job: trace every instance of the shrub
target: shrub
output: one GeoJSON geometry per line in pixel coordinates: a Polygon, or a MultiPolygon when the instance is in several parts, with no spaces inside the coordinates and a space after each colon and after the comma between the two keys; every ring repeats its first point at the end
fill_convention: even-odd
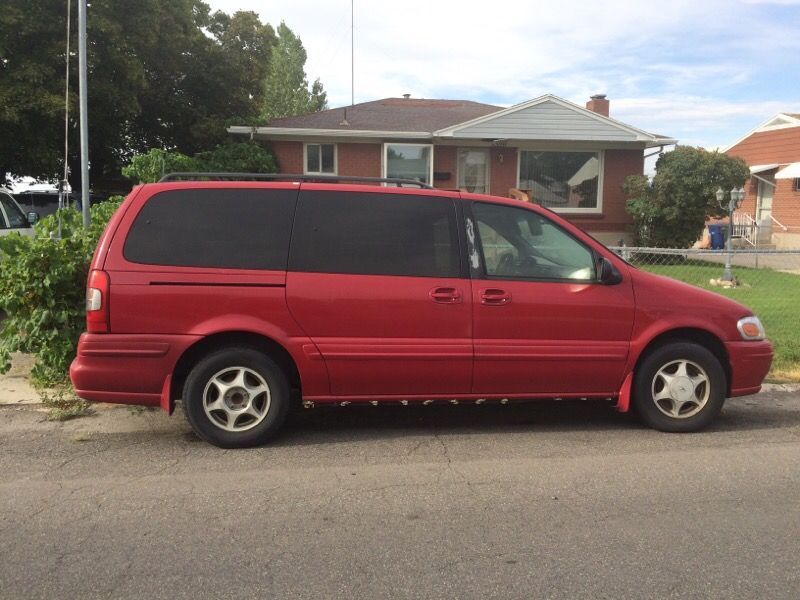
{"type": "Polygon", "coordinates": [[[662,247],[688,248],[698,240],[709,216],[724,216],[728,211],[721,208],[715,199],[715,192],[719,186],[726,191],[742,185],[749,176],[749,169],[743,159],[688,146],[678,146],[676,149],[661,156],[656,163],[656,173],[651,182],[643,175],[627,176],[622,188],[628,199],[627,209],[634,219],[634,236],[636,245],[662,247]]]}
{"type": "Polygon", "coordinates": [[[61,240],[50,236],[58,230],[57,215],[50,215],[35,225],[36,238],[24,237],[15,233],[0,239],[0,307],[6,314],[0,333],[0,372],[7,372],[10,366],[10,353],[17,351],[33,354],[35,359],[31,375],[33,384],[40,388],[68,385],[68,367],[75,355],[78,339],[85,326],[85,287],[90,263],[97,242],[111,216],[123,198],[117,197],[91,207],[91,225],[87,230],[82,227],[81,214],[72,208],[61,210],[62,230],[61,240]]]}
{"type": "Polygon", "coordinates": [[[134,156],[129,164],[122,168],[122,175],[139,183],[152,183],[157,181],[167,173],[176,172],[199,171],[196,160],[178,152],[154,148],[145,153],[134,156]]]}
{"type": "Polygon", "coordinates": [[[129,165],[121,170],[125,177],[141,183],[150,183],[158,181],[163,175],[173,172],[209,172],[252,173],[270,173],[277,172],[277,164],[271,152],[254,142],[243,142],[239,143],[230,143],[218,146],[213,150],[199,153],[192,157],[173,151],[167,151],[155,148],[134,157],[129,165]]]}

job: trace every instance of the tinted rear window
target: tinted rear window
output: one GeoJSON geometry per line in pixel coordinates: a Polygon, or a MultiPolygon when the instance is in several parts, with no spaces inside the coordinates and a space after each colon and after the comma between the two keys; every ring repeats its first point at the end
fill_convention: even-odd
{"type": "Polygon", "coordinates": [[[292,218],[297,194],[297,190],[205,189],[201,190],[178,190],[162,192],[150,198],[134,220],[125,243],[123,253],[128,262],[172,266],[286,270],[292,218]]]}
{"type": "Polygon", "coordinates": [[[316,272],[435,277],[458,277],[460,272],[458,239],[454,203],[450,198],[374,193],[356,193],[332,191],[302,191],[295,221],[290,262],[290,270],[316,272]]]}

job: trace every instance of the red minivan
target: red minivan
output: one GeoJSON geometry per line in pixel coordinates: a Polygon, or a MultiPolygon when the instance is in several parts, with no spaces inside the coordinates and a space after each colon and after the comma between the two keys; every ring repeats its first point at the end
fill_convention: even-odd
{"type": "Polygon", "coordinates": [[[87,291],[87,332],[82,335],[70,374],[78,395],[88,400],[159,406],[171,413],[178,398],[196,434],[219,447],[260,445],[279,431],[293,400],[309,403],[451,401],[473,402],[562,397],[614,398],[623,413],[632,402],[646,424],[668,432],[695,431],[711,423],[727,397],[757,393],[772,361],[772,348],[757,317],[747,308],[720,295],[636,269],[587,234],[550,211],[512,199],[415,187],[386,186],[387,181],[354,184],[280,175],[269,181],[168,181],[135,187],[111,220],[93,257],[87,291]]]}

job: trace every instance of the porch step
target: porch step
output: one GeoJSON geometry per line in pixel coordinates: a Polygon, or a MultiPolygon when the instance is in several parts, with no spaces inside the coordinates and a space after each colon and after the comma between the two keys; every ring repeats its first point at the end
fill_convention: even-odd
{"type": "MultiPolygon", "coordinates": [[[[744,238],[740,236],[732,236],[732,244],[735,249],[746,249],[751,250],[756,248],[755,245],[744,238]]],[[[757,249],[770,250],[776,249],[776,245],[772,243],[758,242],[757,249]]]]}

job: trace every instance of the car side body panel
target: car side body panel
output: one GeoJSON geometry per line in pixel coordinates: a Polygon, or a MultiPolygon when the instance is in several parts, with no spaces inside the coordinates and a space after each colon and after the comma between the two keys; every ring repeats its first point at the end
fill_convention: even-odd
{"type": "MultiPolygon", "coordinates": [[[[236,332],[263,337],[285,348],[297,367],[304,399],[320,402],[394,400],[513,398],[620,396],[640,357],[659,335],[682,329],[700,330],[714,336],[725,347],[731,374],[730,396],[756,392],[771,363],[772,349],[769,342],[743,342],[736,331],[736,320],[751,313],[747,308],[716,294],[633,269],[601,244],[557,215],[533,205],[521,206],[547,216],[613,264],[622,275],[622,282],[612,286],[590,283],[497,282],[472,278],[437,278],[319,274],[274,270],[174,267],[128,262],[122,253],[126,235],[140,210],[155,193],[175,189],[302,189],[297,182],[211,182],[158,183],[135,188],[109,223],[93,257],[92,268],[106,270],[110,279],[110,333],[82,335],[70,374],[79,396],[92,400],[170,407],[164,399],[180,358],[196,344],[214,335],[236,332]],[[485,307],[486,317],[474,318],[481,289],[500,283],[507,286],[515,302],[505,316],[520,309],[512,320],[500,316],[504,307],[485,307]],[[459,302],[438,303],[432,293],[447,288],[461,293],[459,302]]],[[[302,184],[310,189],[377,193],[374,185],[302,184]]],[[[376,188],[400,196],[406,193],[454,198],[460,194],[440,191],[376,188]]],[[[462,200],[481,200],[520,208],[520,201],[461,193],[462,200]]]]}

